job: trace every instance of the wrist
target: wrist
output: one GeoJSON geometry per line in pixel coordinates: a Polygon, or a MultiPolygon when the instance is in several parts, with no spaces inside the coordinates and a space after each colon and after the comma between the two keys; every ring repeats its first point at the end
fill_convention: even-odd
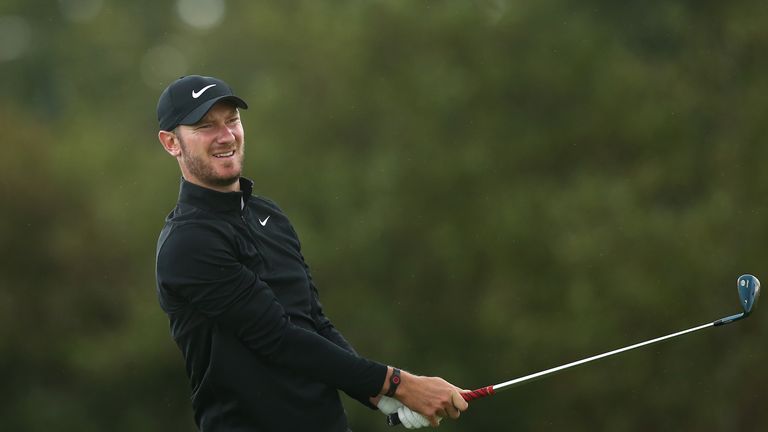
{"type": "Polygon", "coordinates": [[[402,381],[402,378],[400,369],[393,367],[392,369],[392,373],[388,375],[387,381],[388,385],[387,389],[384,395],[388,397],[394,397],[398,388],[402,381]]]}

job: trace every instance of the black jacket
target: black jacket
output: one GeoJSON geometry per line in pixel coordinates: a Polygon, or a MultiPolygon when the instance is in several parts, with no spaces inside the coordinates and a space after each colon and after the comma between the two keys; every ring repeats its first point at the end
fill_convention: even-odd
{"type": "Polygon", "coordinates": [[[379,392],[386,375],[386,366],[358,356],[323,313],[316,289],[302,255],[297,235],[287,218],[273,202],[251,194],[252,181],[242,178],[241,192],[221,193],[182,180],[178,204],[167,218],[157,244],[157,286],[160,305],[169,317],[171,334],[182,352],[192,387],[192,403],[198,427],[205,432],[266,431],[346,431],[347,423],[337,388],[366,404],[367,398],[379,392]]]}

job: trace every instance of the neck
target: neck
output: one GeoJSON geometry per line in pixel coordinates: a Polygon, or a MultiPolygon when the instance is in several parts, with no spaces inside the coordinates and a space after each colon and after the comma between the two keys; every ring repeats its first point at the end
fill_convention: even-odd
{"type": "Polygon", "coordinates": [[[240,183],[239,178],[234,180],[231,184],[226,185],[210,184],[203,182],[199,181],[197,178],[184,176],[185,180],[198,186],[224,193],[233,192],[237,192],[241,191],[240,183]]]}

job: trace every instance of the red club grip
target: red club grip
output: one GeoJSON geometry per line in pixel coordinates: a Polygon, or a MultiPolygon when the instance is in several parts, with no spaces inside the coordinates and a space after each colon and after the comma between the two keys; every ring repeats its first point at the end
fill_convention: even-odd
{"type": "Polygon", "coordinates": [[[470,401],[484,397],[494,395],[495,393],[493,386],[489,386],[462,393],[461,394],[465,401],[469,402],[470,401]]]}
{"type": "MultiPolygon", "coordinates": [[[[461,395],[465,401],[469,402],[473,400],[488,396],[496,394],[492,386],[485,387],[470,391],[461,393],[461,395]]],[[[401,424],[398,414],[396,412],[387,416],[387,424],[390,426],[395,426],[401,424]]]]}

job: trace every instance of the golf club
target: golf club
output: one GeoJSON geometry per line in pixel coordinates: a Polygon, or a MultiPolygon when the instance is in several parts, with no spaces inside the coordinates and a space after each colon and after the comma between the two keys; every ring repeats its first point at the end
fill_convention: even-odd
{"type": "MultiPolygon", "coordinates": [[[[462,393],[462,397],[468,402],[473,400],[492,395],[517,385],[530,381],[583,364],[665,340],[707,328],[725,325],[745,318],[750,315],[759,296],[760,290],[760,282],[754,275],[746,274],[737,278],[738,293],[743,312],[716,320],[712,322],[657,338],[580,360],[532,374],[497,384],[462,393]]],[[[389,426],[395,426],[401,423],[397,413],[387,416],[387,422],[389,426]]]]}

